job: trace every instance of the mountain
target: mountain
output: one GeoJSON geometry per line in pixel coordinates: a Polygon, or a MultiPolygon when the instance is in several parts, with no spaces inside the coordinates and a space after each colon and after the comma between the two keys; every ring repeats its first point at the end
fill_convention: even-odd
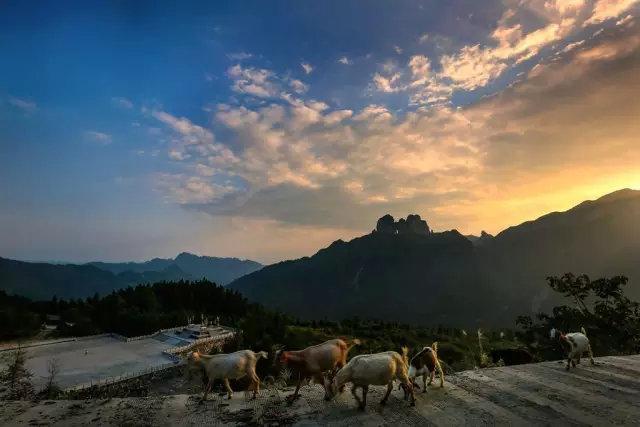
{"type": "Polygon", "coordinates": [[[595,277],[623,274],[630,278],[628,293],[632,298],[640,299],[640,191],[625,189],[579,205],[565,212],[555,212],[507,229],[493,237],[485,233],[480,238],[470,239],[454,230],[440,233],[431,231],[416,214],[396,222],[390,215],[380,218],[374,232],[348,242],[337,241],[312,256],[271,265],[233,281],[228,286],[241,292],[250,299],[306,319],[339,319],[352,316],[369,317],[431,325],[478,325],[512,327],[516,316],[548,309],[559,302],[559,297],[551,293],[546,284],[545,277],[569,272],[585,273],[595,277]]]}
{"type": "Polygon", "coordinates": [[[520,297],[517,301],[526,304],[522,307],[535,312],[557,301],[544,284],[546,276],[562,274],[566,272],[583,273],[595,278],[623,274],[631,279],[626,292],[631,298],[640,299],[640,191],[625,189],[604,196],[594,201],[586,201],[565,212],[554,212],[505,230],[478,248],[479,261],[484,265],[485,279],[497,285],[500,292],[512,292],[515,286],[520,297]]]}
{"type": "Polygon", "coordinates": [[[127,282],[115,274],[87,265],[62,265],[42,263],[32,263],[0,258],[0,287],[7,292],[24,296],[34,299],[48,299],[55,295],[65,298],[75,298],[91,296],[95,293],[104,294],[108,293],[115,289],[127,286],[127,282]]]}
{"type": "Polygon", "coordinates": [[[136,263],[134,262],[116,263],[94,262],[88,264],[103,270],[118,274],[125,272],[148,273],[165,271],[169,268],[176,268],[185,275],[180,278],[189,279],[198,279],[205,278],[218,284],[225,285],[233,280],[246,274],[251,273],[263,267],[261,264],[250,260],[243,260],[236,258],[224,258],[204,256],[198,256],[187,252],[183,252],[173,259],[155,258],[149,261],[136,263]]]}
{"type": "Polygon", "coordinates": [[[26,262],[0,258],[0,288],[10,293],[25,296],[35,300],[52,298],[54,295],[60,298],[84,298],[98,293],[102,295],[109,293],[113,290],[142,283],[152,283],[162,281],[193,280],[205,277],[213,282],[224,284],[246,273],[252,272],[262,267],[258,262],[233,258],[218,258],[192,255],[188,253],[181,253],[174,259],[162,259],[158,258],[145,262],[110,263],[96,262],[82,265],[66,264],[57,264],[26,262]]]}

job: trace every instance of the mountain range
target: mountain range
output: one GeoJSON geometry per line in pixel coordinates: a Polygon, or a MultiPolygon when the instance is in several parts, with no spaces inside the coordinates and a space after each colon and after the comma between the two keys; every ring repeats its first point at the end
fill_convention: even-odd
{"type": "Polygon", "coordinates": [[[231,258],[221,258],[196,255],[184,252],[173,259],[156,258],[145,262],[108,263],[98,262],[78,265],[74,264],[59,264],[26,262],[0,258],[0,289],[34,299],[48,299],[54,296],[61,298],[82,298],[94,295],[96,293],[103,295],[117,289],[142,283],[152,283],[160,281],[187,280],[206,278],[211,281],[223,285],[240,276],[261,269],[262,265],[254,261],[231,258]]]}
{"type": "Polygon", "coordinates": [[[136,284],[168,280],[207,278],[241,292],[249,299],[305,319],[339,319],[356,316],[428,325],[487,326],[512,327],[516,316],[550,309],[562,300],[546,286],[546,277],[570,272],[598,277],[624,274],[630,278],[627,295],[640,300],[640,191],[624,189],[580,204],[564,212],[555,212],[507,229],[494,236],[484,232],[479,236],[465,236],[455,230],[436,232],[417,214],[396,220],[388,214],[380,218],[373,232],[346,242],[339,239],[310,257],[280,262],[264,267],[257,262],[232,258],[215,258],[183,253],[172,259],[157,258],[144,262],[109,263],[95,262],[82,265],[33,263],[0,258],[0,289],[36,299],[85,297],[136,284]]]}
{"type": "Polygon", "coordinates": [[[429,325],[461,325],[512,326],[516,316],[550,309],[561,300],[546,285],[545,277],[570,272],[589,275],[594,278],[615,275],[626,275],[631,279],[626,293],[633,298],[640,299],[640,191],[625,189],[604,196],[594,201],[586,201],[565,212],[555,212],[507,229],[494,236],[484,233],[479,237],[463,235],[456,231],[433,232],[417,214],[395,222],[389,214],[382,217],[372,233],[346,242],[339,240],[312,256],[274,264],[235,280],[228,286],[241,292],[250,299],[306,319],[340,319],[352,316],[393,320],[429,325]]]}

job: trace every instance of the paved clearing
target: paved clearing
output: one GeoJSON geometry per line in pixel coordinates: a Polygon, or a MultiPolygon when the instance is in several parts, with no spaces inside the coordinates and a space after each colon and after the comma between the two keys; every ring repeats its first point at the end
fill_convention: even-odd
{"type": "Polygon", "coordinates": [[[304,386],[302,398],[289,406],[283,398],[292,391],[263,390],[257,400],[252,401],[241,391],[230,401],[213,394],[206,403],[200,404],[197,396],[177,395],[146,398],[76,401],[52,401],[39,403],[9,402],[0,409],[0,424],[48,423],[70,425],[81,425],[91,422],[103,424],[165,425],[242,424],[251,422],[307,425],[480,425],[640,425],[640,355],[596,358],[597,366],[581,365],[567,373],[561,361],[462,372],[448,377],[444,389],[432,386],[426,394],[418,394],[416,407],[408,407],[400,391],[395,390],[386,407],[378,406],[384,387],[371,387],[366,411],[360,413],[348,391],[331,402],[324,402],[320,385],[304,386]]]}
{"type": "Polygon", "coordinates": [[[60,369],[57,379],[58,385],[63,388],[85,383],[94,382],[116,376],[132,373],[171,362],[170,358],[161,353],[173,345],[151,338],[125,342],[109,336],[54,343],[26,348],[27,360],[26,366],[34,374],[32,381],[37,390],[45,384],[48,375],[47,368],[50,360],[56,359],[60,369]]]}

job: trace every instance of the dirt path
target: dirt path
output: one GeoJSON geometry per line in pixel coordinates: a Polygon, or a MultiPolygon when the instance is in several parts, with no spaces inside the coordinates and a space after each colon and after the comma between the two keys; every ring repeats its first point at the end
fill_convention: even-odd
{"type": "Polygon", "coordinates": [[[384,392],[384,387],[371,387],[366,411],[359,412],[349,391],[330,402],[323,401],[323,391],[319,385],[303,387],[302,397],[289,406],[284,398],[292,391],[263,390],[255,401],[243,392],[237,392],[230,401],[213,394],[206,403],[199,403],[199,396],[183,394],[142,398],[76,401],[4,402],[0,409],[0,425],[84,425],[90,423],[106,425],[208,425],[278,424],[354,426],[365,425],[433,425],[437,426],[474,425],[640,425],[640,355],[598,358],[596,367],[584,364],[567,373],[560,361],[462,372],[448,378],[444,388],[430,387],[427,393],[418,393],[417,405],[411,408],[402,398],[402,392],[395,390],[384,408],[378,404],[384,392]]]}

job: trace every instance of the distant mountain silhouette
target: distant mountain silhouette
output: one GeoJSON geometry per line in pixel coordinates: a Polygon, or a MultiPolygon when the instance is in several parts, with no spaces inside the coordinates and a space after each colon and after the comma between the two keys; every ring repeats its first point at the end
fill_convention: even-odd
{"type": "Polygon", "coordinates": [[[34,299],[48,299],[55,295],[66,298],[75,298],[91,296],[95,293],[104,294],[108,293],[115,289],[127,286],[127,281],[112,273],[87,265],[68,265],[24,262],[0,258],[0,288],[10,293],[21,295],[34,299]]]}
{"type": "MultiPolygon", "coordinates": [[[[412,232],[400,226],[389,215],[380,219],[374,232],[348,242],[338,240],[313,256],[271,265],[236,280],[228,285],[251,299],[307,319],[339,319],[355,315],[425,324],[512,326],[516,315],[547,309],[559,301],[548,291],[545,280],[547,276],[568,272],[583,273],[596,277],[622,274],[630,278],[628,294],[634,298],[640,298],[640,191],[625,189],[579,205],[565,212],[555,212],[507,229],[493,237],[485,233],[480,237],[468,238],[454,231],[439,233],[431,231],[425,224],[412,232]]],[[[411,223],[418,223],[412,215],[411,223]]]]}
{"type": "Polygon", "coordinates": [[[198,256],[187,253],[182,253],[174,259],[154,259],[146,262],[108,263],[97,262],[81,265],[25,262],[0,258],[0,289],[34,299],[49,299],[55,295],[61,298],[83,298],[98,293],[102,295],[109,293],[113,290],[142,283],[152,283],[160,281],[191,280],[205,278],[220,284],[225,284],[242,275],[256,270],[262,267],[258,262],[233,258],[221,258],[198,256]]]}
{"type": "Polygon", "coordinates": [[[98,268],[118,274],[128,271],[140,273],[157,272],[161,272],[171,267],[176,267],[185,274],[182,278],[189,279],[193,278],[198,279],[205,278],[218,284],[225,285],[235,279],[249,273],[256,271],[263,267],[260,263],[249,260],[243,260],[236,258],[224,258],[195,255],[187,252],[182,252],[174,259],[170,259],[155,258],[149,261],[136,263],[136,262],[115,263],[93,262],[89,264],[98,268]]]}

